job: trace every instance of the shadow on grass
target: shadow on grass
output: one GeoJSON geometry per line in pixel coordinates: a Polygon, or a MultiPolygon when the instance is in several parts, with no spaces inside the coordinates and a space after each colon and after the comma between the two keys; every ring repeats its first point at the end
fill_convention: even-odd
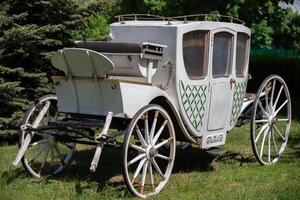
{"type": "MultiPolygon", "coordinates": [[[[117,147],[105,146],[102,153],[97,171],[96,173],[90,173],[89,169],[91,160],[92,160],[95,148],[86,149],[78,151],[74,154],[74,160],[61,174],[50,178],[43,179],[38,182],[46,183],[52,180],[58,180],[64,182],[74,183],[74,187],[77,195],[81,195],[91,188],[96,188],[97,192],[100,193],[107,194],[109,190],[114,190],[117,198],[132,197],[129,192],[122,177],[122,165],[123,161],[122,154],[122,147],[117,147]]],[[[216,159],[219,162],[237,162],[241,165],[246,162],[254,162],[253,159],[246,157],[239,153],[235,152],[227,152],[223,155],[219,157],[213,157],[204,151],[198,148],[190,146],[189,148],[183,150],[177,147],[176,157],[173,170],[173,174],[180,173],[186,173],[196,171],[214,171],[213,163],[216,159]]],[[[30,177],[26,173],[24,169],[19,168],[3,172],[1,176],[5,181],[7,185],[12,184],[15,179],[30,177]]]]}
{"type": "Polygon", "coordinates": [[[290,152],[283,153],[290,156],[288,157],[295,157],[299,158],[300,156],[300,129],[296,127],[296,129],[291,132],[289,137],[287,145],[289,146],[287,147],[293,150],[290,152]]]}
{"type": "Polygon", "coordinates": [[[15,179],[21,178],[25,178],[27,176],[26,171],[22,168],[19,168],[15,169],[11,171],[4,171],[1,175],[1,180],[7,185],[11,184],[15,179]]]}

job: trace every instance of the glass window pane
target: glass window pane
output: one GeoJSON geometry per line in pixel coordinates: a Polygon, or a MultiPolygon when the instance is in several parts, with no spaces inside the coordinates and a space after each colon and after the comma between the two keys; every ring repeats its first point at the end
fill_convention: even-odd
{"type": "Polygon", "coordinates": [[[193,32],[185,33],[183,36],[183,55],[184,63],[187,75],[192,79],[198,79],[206,77],[207,73],[207,66],[208,44],[208,31],[191,31],[193,32]]]}
{"type": "Polygon", "coordinates": [[[245,75],[245,71],[247,63],[248,46],[249,42],[249,37],[247,34],[243,33],[238,33],[237,35],[237,39],[236,56],[236,76],[242,77],[245,75]]]}
{"type": "Polygon", "coordinates": [[[232,34],[225,32],[219,32],[221,33],[217,33],[214,35],[213,58],[213,77],[216,77],[229,76],[230,74],[232,63],[232,46],[233,38],[232,34]]]}

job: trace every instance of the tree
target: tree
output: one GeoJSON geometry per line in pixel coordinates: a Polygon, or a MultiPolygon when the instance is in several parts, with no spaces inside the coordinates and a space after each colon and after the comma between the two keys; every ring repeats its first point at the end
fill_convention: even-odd
{"type": "Polygon", "coordinates": [[[80,6],[80,11],[83,15],[82,19],[82,23],[79,31],[73,33],[73,38],[76,40],[83,40],[88,39],[99,40],[103,40],[107,39],[109,31],[109,22],[113,20],[114,18],[113,12],[114,4],[114,0],[76,0],[80,6]]]}
{"type": "Polygon", "coordinates": [[[293,48],[297,49],[300,53],[300,15],[296,15],[292,20],[291,25],[291,35],[293,43],[293,48]]]}
{"type": "Polygon", "coordinates": [[[51,66],[50,61],[51,54],[57,50],[65,46],[72,46],[73,42],[71,36],[73,30],[76,30],[80,23],[80,17],[78,7],[72,0],[5,0],[0,3],[0,103],[1,107],[0,112],[0,137],[4,135],[9,136],[16,133],[21,118],[26,108],[28,108],[30,102],[35,100],[42,95],[52,91],[52,85],[49,84],[50,76],[55,72],[51,66]]]}
{"type": "MultiPolygon", "coordinates": [[[[261,48],[271,48],[272,46],[276,46],[280,48],[289,48],[288,41],[283,41],[279,42],[277,37],[282,33],[286,33],[290,31],[288,26],[291,21],[291,13],[289,9],[284,9],[279,6],[280,1],[276,0],[269,0],[265,1],[255,0],[231,0],[226,6],[226,14],[232,15],[245,21],[247,25],[251,28],[252,32],[252,47],[261,48]]],[[[294,0],[286,0],[283,2],[289,3],[293,3],[294,0]]]]}

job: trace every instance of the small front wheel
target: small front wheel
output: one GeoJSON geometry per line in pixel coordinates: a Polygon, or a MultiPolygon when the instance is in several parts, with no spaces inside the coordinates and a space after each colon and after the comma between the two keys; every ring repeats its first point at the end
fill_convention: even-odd
{"type": "MultiPolygon", "coordinates": [[[[26,142],[29,144],[22,159],[22,163],[24,167],[29,173],[35,177],[40,178],[44,176],[55,175],[59,173],[64,170],[66,166],[71,160],[73,154],[75,150],[75,143],[67,143],[63,141],[58,140],[54,133],[57,133],[58,130],[36,131],[30,131],[23,129],[20,134],[19,145],[22,146],[26,142]]],[[[63,117],[59,114],[57,106],[57,97],[54,95],[45,95],[39,99],[36,103],[32,104],[28,110],[22,122],[23,126],[35,128],[48,125],[49,122],[54,122],[63,117]]]]}
{"type": "Polygon", "coordinates": [[[264,80],[259,89],[257,93],[256,98],[253,104],[253,108],[251,117],[250,130],[250,137],[253,151],[256,158],[262,165],[270,165],[276,163],[285,150],[287,144],[290,131],[291,123],[291,100],[288,88],[285,82],[280,76],[276,75],[271,75],[264,80]]]}
{"type": "Polygon", "coordinates": [[[168,181],[171,175],[175,158],[176,142],[174,128],[170,116],[161,106],[155,105],[149,105],[142,108],[132,119],[127,129],[126,135],[124,139],[123,148],[123,175],[127,186],[132,193],[137,196],[143,198],[159,193],[164,187],[168,181]]]}

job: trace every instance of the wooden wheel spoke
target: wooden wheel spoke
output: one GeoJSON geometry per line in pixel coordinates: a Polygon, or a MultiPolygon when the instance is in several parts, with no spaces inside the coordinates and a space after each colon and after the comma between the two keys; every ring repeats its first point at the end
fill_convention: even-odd
{"type": "Polygon", "coordinates": [[[278,154],[278,150],[276,142],[274,132],[272,128],[271,131],[271,132],[273,140],[274,146],[276,153],[277,154],[278,154]]]}
{"type": "MultiPolygon", "coordinates": [[[[266,111],[269,112],[270,111],[269,106],[268,98],[268,94],[269,90],[268,92],[266,88],[265,89],[265,99],[266,111]]],[[[268,83],[267,86],[265,87],[268,87],[268,83]]]]}
{"type": "Polygon", "coordinates": [[[282,85],[277,95],[275,102],[273,106],[274,111],[275,110],[280,96],[283,89],[283,85],[282,85]]]}
{"type": "Polygon", "coordinates": [[[50,150],[48,146],[45,151],[45,156],[43,158],[41,166],[38,174],[41,174],[41,172],[45,165],[47,158],[49,154],[49,150],[50,150]]]}
{"type": "Polygon", "coordinates": [[[262,157],[263,153],[264,145],[266,137],[269,131],[269,126],[264,132],[264,134],[261,146],[260,153],[260,157],[262,157]]]}
{"type": "Polygon", "coordinates": [[[143,148],[133,144],[129,144],[130,147],[140,152],[146,153],[145,152],[147,151],[143,148]]]}
{"type": "Polygon", "coordinates": [[[138,166],[135,172],[131,181],[132,184],[134,184],[134,182],[139,174],[141,170],[144,165],[144,163],[145,163],[147,159],[145,158],[140,161],[138,166]]]}
{"type": "Polygon", "coordinates": [[[288,100],[287,100],[275,111],[274,115],[276,116],[279,112],[288,102],[288,100]]]}
{"type": "Polygon", "coordinates": [[[135,128],[137,135],[139,139],[139,140],[143,146],[147,146],[147,144],[138,126],[136,124],[135,128]]]}
{"type": "Polygon", "coordinates": [[[289,122],[291,120],[287,119],[277,119],[278,122],[289,122]]]}
{"type": "Polygon", "coordinates": [[[151,142],[151,138],[149,134],[149,130],[148,119],[148,115],[147,111],[144,115],[144,123],[145,135],[145,139],[148,144],[151,142]]]}
{"type": "Polygon", "coordinates": [[[285,142],[285,137],[283,137],[283,136],[275,124],[274,127],[274,128],[276,131],[281,137],[285,142]]]}
{"type": "Polygon", "coordinates": [[[156,134],[153,139],[153,144],[157,144],[156,143],[159,138],[161,134],[164,129],[164,128],[168,122],[168,120],[165,120],[164,122],[156,134]]]}
{"type": "Polygon", "coordinates": [[[257,142],[262,132],[264,132],[264,130],[270,125],[266,124],[263,126],[262,127],[255,140],[255,144],[257,142]]]}
{"type": "Polygon", "coordinates": [[[264,119],[260,120],[255,120],[255,123],[268,123],[268,120],[267,119],[264,119]]]}
{"type": "Polygon", "coordinates": [[[161,142],[156,145],[155,146],[156,149],[158,149],[164,145],[170,142],[171,140],[172,142],[173,137],[171,137],[161,142]]]}
{"type": "Polygon", "coordinates": [[[152,164],[150,161],[148,165],[148,170],[150,179],[150,183],[152,191],[155,191],[154,180],[153,173],[152,164]]]}
{"type": "Polygon", "coordinates": [[[128,167],[129,166],[133,164],[139,160],[142,160],[140,159],[145,158],[146,154],[144,153],[142,154],[140,154],[127,163],[128,167]]]}
{"type": "Polygon", "coordinates": [[[261,102],[259,99],[258,104],[261,110],[266,117],[269,117],[269,115],[263,107],[261,102]]]}
{"type": "Polygon", "coordinates": [[[143,166],[142,178],[140,184],[141,188],[140,189],[140,193],[143,194],[144,194],[144,189],[147,172],[148,166],[148,161],[146,161],[143,166]]]}
{"type": "Polygon", "coordinates": [[[268,135],[268,162],[272,161],[271,160],[271,134],[269,130],[268,135]]]}
{"type": "Polygon", "coordinates": [[[165,156],[161,154],[157,154],[156,157],[159,158],[163,159],[164,160],[171,161],[172,159],[172,158],[165,156]]]}
{"type": "Polygon", "coordinates": [[[155,113],[151,129],[150,134],[150,140],[153,141],[154,134],[156,127],[157,119],[159,115],[159,111],[155,111],[155,113]]]}
{"type": "Polygon", "coordinates": [[[46,101],[46,102],[42,109],[39,113],[32,125],[33,128],[37,128],[40,123],[42,120],[44,116],[48,110],[50,106],[50,101],[46,101]]]}
{"type": "Polygon", "coordinates": [[[156,161],[155,160],[154,158],[152,161],[153,166],[157,172],[163,179],[164,181],[165,179],[165,177],[158,165],[156,161]]]}
{"type": "Polygon", "coordinates": [[[270,104],[273,105],[274,95],[276,83],[276,79],[273,80],[272,89],[270,101],[270,104]]]}
{"type": "Polygon", "coordinates": [[[30,163],[36,160],[46,148],[46,145],[43,145],[36,153],[28,162],[29,163],[30,163]]]}

